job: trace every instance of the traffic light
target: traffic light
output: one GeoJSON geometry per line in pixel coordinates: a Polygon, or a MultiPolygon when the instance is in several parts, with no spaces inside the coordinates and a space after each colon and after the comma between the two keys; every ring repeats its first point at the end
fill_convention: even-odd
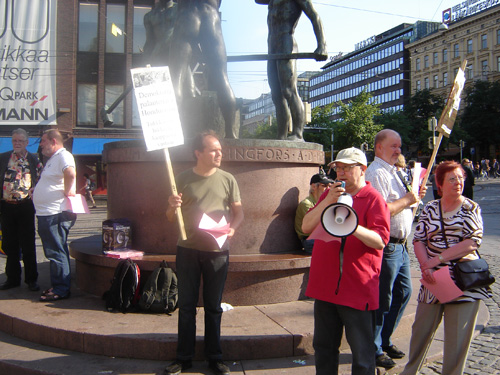
{"type": "Polygon", "coordinates": [[[428,147],[429,149],[433,149],[434,147],[434,137],[432,136],[428,138],[428,147]]]}

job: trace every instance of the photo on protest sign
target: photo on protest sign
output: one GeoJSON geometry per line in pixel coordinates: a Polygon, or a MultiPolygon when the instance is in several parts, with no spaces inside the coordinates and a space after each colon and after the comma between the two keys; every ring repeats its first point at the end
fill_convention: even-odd
{"type": "Polygon", "coordinates": [[[131,73],[138,110],[139,115],[148,152],[151,151],[173,147],[184,144],[184,139],[178,110],[176,100],[168,67],[150,67],[144,68],[131,69],[131,73]]]}

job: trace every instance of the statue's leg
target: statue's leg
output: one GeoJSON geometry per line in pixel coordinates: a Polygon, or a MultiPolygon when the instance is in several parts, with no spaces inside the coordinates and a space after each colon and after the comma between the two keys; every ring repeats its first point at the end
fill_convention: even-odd
{"type": "Polygon", "coordinates": [[[272,99],[276,109],[277,131],[277,138],[282,140],[287,139],[289,127],[291,121],[291,117],[287,102],[282,92],[282,89],[279,77],[278,67],[276,61],[269,60],[267,65],[268,69],[268,82],[271,89],[271,93],[272,99]]]}
{"type": "Polygon", "coordinates": [[[276,63],[278,70],[279,79],[281,86],[281,92],[289,107],[292,120],[292,134],[287,138],[294,140],[303,140],[303,131],[305,123],[305,116],[303,103],[298,93],[297,86],[296,60],[278,60],[276,63]]]}
{"type": "Polygon", "coordinates": [[[237,128],[235,123],[236,111],[236,100],[227,75],[227,57],[220,21],[219,12],[215,9],[211,10],[204,13],[200,31],[200,43],[207,62],[207,81],[209,89],[217,92],[218,101],[225,123],[225,138],[237,138],[237,128]]]}

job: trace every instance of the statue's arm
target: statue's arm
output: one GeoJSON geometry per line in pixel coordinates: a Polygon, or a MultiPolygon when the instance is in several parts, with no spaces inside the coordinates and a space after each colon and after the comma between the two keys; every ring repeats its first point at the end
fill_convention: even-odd
{"type": "Polygon", "coordinates": [[[310,20],[313,26],[314,31],[317,41],[317,49],[313,52],[317,55],[322,56],[328,56],[325,36],[324,34],[322,22],[320,18],[313,5],[311,0],[290,0],[297,2],[303,11],[310,20]]]}

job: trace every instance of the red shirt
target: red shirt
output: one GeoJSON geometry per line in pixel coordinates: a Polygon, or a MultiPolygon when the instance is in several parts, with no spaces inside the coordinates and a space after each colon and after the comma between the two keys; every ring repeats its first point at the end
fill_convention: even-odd
{"type": "MultiPolygon", "coordinates": [[[[347,306],[359,310],[376,310],[379,306],[379,276],[381,268],[383,249],[374,249],[367,246],[351,234],[346,240],[343,259],[343,270],[338,292],[336,295],[337,286],[340,274],[339,269],[339,263],[340,241],[325,242],[320,240],[315,240],[312,258],[308,285],[306,295],[313,298],[332,303],[347,306]]],[[[365,186],[353,197],[353,208],[358,216],[358,224],[376,232],[380,235],[384,243],[388,243],[390,234],[390,213],[386,203],[378,191],[373,188],[367,181],[365,186]]],[[[318,203],[322,201],[328,193],[328,188],[320,198],[318,203]]]]}

